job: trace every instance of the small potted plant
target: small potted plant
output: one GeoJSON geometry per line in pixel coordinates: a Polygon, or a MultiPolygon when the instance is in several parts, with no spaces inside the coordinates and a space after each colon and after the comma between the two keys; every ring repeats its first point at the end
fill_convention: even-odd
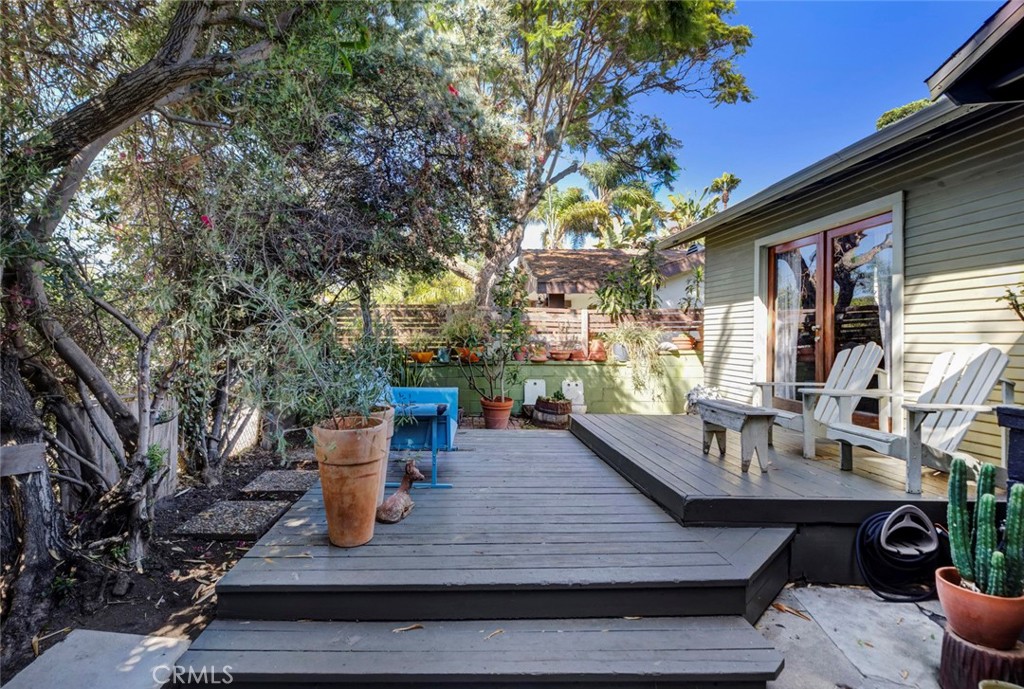
{"type": "Polygon", "coordinates": [[[1004,538],[1001,547],[996,514],[996,498],[994,494],[995,468],[988,464],[982,465],[978,478],[976,513],[972,516],[967,503],[967,465],[963,459],[957,457],[952,463],[949,477],[948,526],[951,554],[955,566],[939,568],[936,572],[937,591],[950,630],[968,642],[998,650],[1013,649],[1024,626],[1024,503],[1024,484],[1013,485],[1009,494],[1004,538]]]}
{"type": "Polygon", "coordinates": [[[537,342],[530,346],[530,361],[533,363],[545,363],[548,359],[548,353],[546,345],[542,342],[537,342]]]}
{"type": "Polygon", "coordinates": [[[521,367],[512,364],[518,351],[528,342],[529,329],[525,319],[525,306],[527,302],[526,275],[521,269],[506,273],[493,289],[494,308],[488,314],[470,319],[456,320],[447,331],[460,352],[467,352],[471,356],[459,357],[459,367],[470,388],[479,394],[486,429],[503,429],[507,427],[514,401],[509,394],[509,388],[520,380],[521,367]]]}
{"type": "Polygon", "coordinates": [[[538,397],[535,404],[535,410],[554,415],[566,415],[572,413],[572,402],[565,397],[561,390],[556,390],[550,396],[544,397],[538,397]]]}
{"type": "Polygon", "coordinates": [[[418,364],[426,364],[431,362],[436,354],[431,348],[432,338],[425,333],[421,332],[417,332],[410,340],[409,353],[410,357],[418,364]]]}
{"type": "Polygon", "coordinates": [[[566,341],[562,341],[557,348],[553,347],[550,351],[550,358],[555,361],[567,361],[571,357],[573,350],[573,343],[566,341]]]}

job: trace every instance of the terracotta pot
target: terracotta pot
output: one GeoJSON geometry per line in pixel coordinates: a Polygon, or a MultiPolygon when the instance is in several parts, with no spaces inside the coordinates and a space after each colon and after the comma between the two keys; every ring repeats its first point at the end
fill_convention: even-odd
{"type": "Polygon", "coordinates": [[[381,452],[387,429],[382,418],[340,417],[313,426],[314,446],[318,462],[330,542],[338,547],[353,547],[367,543],[373,537],[381,468],[381,452]]]}
{"type": "Polygon", "coordinates": [[[481,398],[481,406],[483,410],[484,420],[486,429],[506,429],[511,413],[514,400],[506,397],[498,397],[493,399],[481,398]]]}
{"type": "Polygon", "coordinates": [[[607,360],[607,353],[603,341],[598,339],[590,340],[589,349],[589,359],[592,361],[602,362],[607,360]]]}
{"type": "Polygon", "coordinates": [[[458,355],[462,362],[467,363],[475,363],[479,361],[479,357],[476,352],[472,352],[467,348],[457,348],[458,355]]]}
{"type": "Polygon", "coordinates": [[[546,414],[557,415],[566,415],[572,413],[572,402],[568,400],[550,400],[538,398],[535,404],[535,409],[546,414]]]}
{"type": "Polygon", "coordinates": [[[420,364],[426,364],[431,362],[434,356],[434,353],[429,351],[423,351],[419,352],[410,352],[411,358],[416,362],[420,364]]]}
{"type": "Polygon", "coordinates": [[[550,358],[555,361],[567,361],[571,355],[571,351],[563,350],[552,350],[550,353],[550,358]]]}
{"type": "Polygon", "coordinates": [[[394,407],[389,406],[376,411],[371,412],[371,418],[378,418],[382,419],[386,428],[382,446],[379,450],[381,459],[380,477],[378,499],[378,506],[384,501],[385,487],[391,442],[394,434],[394,422],[395,412],[394,407]]]}
{"type": "Polygon", "coordinates": [[[950,629],[966,641],[997,650],[1006,650],[1014,647],[1024,626],[1024,597],[1008,598],[993,596],[969,590],[960,586],[960,576],[955,567],[943,567],[936,571],[937,592],[950,629]]]}
{"type": "Polygon", "coordinates": [[[527,357],[527,353],[521,350],[517,350],[513,356],[515,361],[522,362],[526,361],[527,357]]]}
{"type": "Polygon", "coordinates": [[[573,350],[570,355],[570,360],[575,361],[586,361],[588,357],[586,352],[581,349],[573,350]]]}
{"type": "Polygon", "coordinates": [[[530,358],[531,363],[546,363],[548,360],[546,356],[534,356],[530,358]]]}

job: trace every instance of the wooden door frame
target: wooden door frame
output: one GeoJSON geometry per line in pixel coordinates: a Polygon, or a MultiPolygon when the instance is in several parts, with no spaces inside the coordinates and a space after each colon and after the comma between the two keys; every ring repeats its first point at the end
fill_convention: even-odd
{"type": "MultiPolygon", "coordinates": [[[[816,284],[815,318],[821,334],[824,330],[823,318],[825,301],[821,296],[821,289],[824,284],[825,273],[822,259],[825,247],[824,237],[820,232],[779,244],[770,246],[768,250],[768,293],[769,315],[767,344],[768,380],[772,380],[774,376],[775,324],[776,317],[774,292],[776,273],[776,262],[775,257],[778,252],[785,252],[809,246],[816,246],[816,265],[814,277],[816,284]]],[[[803,408],[800,402],[776,396],[773,389],[773,405],[777,408],[799,413],[803,408]]],[[[825,358],[822,352],[823,338],[815,342],[815,378],[824,380],[822,373],[825,358]]]]}
{"type": "MultiPolygon", "coordinates": [[[[752,363],[751,367],[752,381],[763,381],[769,378],[767,341],[771,331],[769,327],[768,272],[768,255],[770,247],[887,213],[891,213],[893,237],[892,274],[892,359],[889,373],[890,389],[898,395],[902,395],[904,387],[904,199],[900,191],[754,240],[753,253],[754,264],[753,287],[753,332],[750,344],[752,363]]],[[[904,433],[904,414],[895,412],[892,416],[893,433],[904,433]]]]}

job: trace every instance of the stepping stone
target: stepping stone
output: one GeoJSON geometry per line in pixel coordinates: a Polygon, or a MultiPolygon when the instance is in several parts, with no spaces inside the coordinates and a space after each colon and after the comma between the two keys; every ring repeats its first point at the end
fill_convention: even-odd
{"type": "Polygon", "coordinates": [[[276,500],[241,500],[239,501],[220,501],[193,517],[176,529],[174,533],[216,540],[255,540],[262,536],[292,504],[288,501],[276,500]]]}
{"type": "Polygon", "coordinates": [[[240,490],[244,496],[256,496],[285,497],[305,493],[319,482],[319,472],[312,470],[270,470],[261,474],[240,490]]]}
{"type": "Polygon", "coordinates": [[[164,637],[127,634],[80,629],[75,629],[62,641],[46,651],[6,684],[4,689],[65,689],[69,687],[101,687],[105,689],[158,689],[170,676],[176,662],[189,646],[190,640],[164,637]]]}

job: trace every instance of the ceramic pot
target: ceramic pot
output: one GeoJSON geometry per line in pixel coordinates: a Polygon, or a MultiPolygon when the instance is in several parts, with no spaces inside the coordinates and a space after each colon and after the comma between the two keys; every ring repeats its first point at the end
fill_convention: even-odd
{"type": "Polygon", "coordinates": [[[600,362],[606,361],[607,357],[607,353],[603,341],[598,339],[590,340],[589,351],[589,360],[600,362]]]}
{"type": "Polygon", "coordinates": [[[481,398],[481,406],[483,410],[484,421],[486,429],[494,429],[498,430],[507,428],[514,400],[506,397],[498,397],[493,399],[481,398]]]}
{"type": "Polygon", "coordinates": [[[571,351],[563,350],[552,350],[550,353],[550,358],[555,361],[567,361],[570,357],[572,353],[571,351]]]}
{"type": "Polygon", "coordinates": [[[387,427],[382,418],[367,418],[355,416],[338,418],[315,425],[312,429],[315,453],[318,461],[330,542],[336,546],[348,548],[366,544],[373,537],[381,468],[381,448],[385,439],[387,427]]]}
{"type": "Polygon", "coordinates": [[[426,364],[431,362],[434,356],[434,353],[429,351],[423,351],[421,352],[411,352],[410,355],[412,359],[416,362],[420,364],[426,364]]]}
{"type": "Polygon", "coordinates": [[[586,352],[581,349],[571,351],[570,358],[571,361],[586,361],[588,357],[586,352]]]}
{"type": "Polygon", "coordinates": [[[950,629],[966,641],[997,650],[1006,650],[1014,647],[1024,626],[1024,596],[1013,598],[997,597],[969,590],[960,586],[961,577],[955,567],[943,567],[936,571],[937,592],[950,629]]]}
{"type": "Polygon", "coordinates": [[[371,414],[371,418],[378,418],[383,420],[385,427],[385,431],[382,446],[378,449],[381,459],[380,476],[378,498],[377,504],[380,505],[384,499],[386,478],[391,444],[392,438],[394,434],[394,424],[395,412],[394,407],[389,406],[378,410],[374,410],[371,414]]]}

